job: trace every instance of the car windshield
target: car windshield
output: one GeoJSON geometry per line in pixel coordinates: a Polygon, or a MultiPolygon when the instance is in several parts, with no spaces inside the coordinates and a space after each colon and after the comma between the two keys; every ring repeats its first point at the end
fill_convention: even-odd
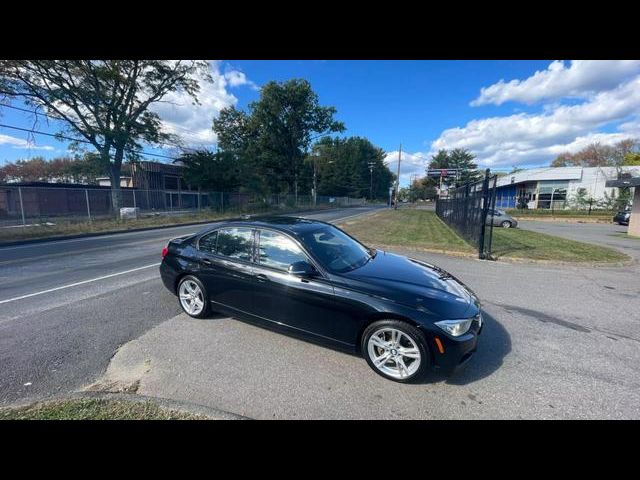
{"type": "Polygon", "coordinates": [[[300,235],[304,244],[309,250],[320,262],[326,268],[332,272],[343,273],[360,267],[366,263],[373,256],[367,248],[338,229],[331,226],[326,226],[315,230],[304,232],[300,235]]]}

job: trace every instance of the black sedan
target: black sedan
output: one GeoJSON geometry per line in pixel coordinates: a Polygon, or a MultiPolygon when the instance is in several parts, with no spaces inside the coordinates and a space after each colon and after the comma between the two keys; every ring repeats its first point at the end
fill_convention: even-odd
{"type": "Polygon", "coordinates": [[[189,316],[203,318],[213,310],[287,333],[296,334],[338,348],[362,354],[374,371],[391,380],[406,382],[417,379],[431,366],[450,373],[470,358],[475,351],[483,324],[479,301],[475,294],[456,278],[434,265],[383,251],[368,248],[335,226],[320,221],[288,217],[265,217],[224,221],[194,235],[173,239],[164,249],[160,271],[164,285],[179,298],[180,305],[189,316]]]}

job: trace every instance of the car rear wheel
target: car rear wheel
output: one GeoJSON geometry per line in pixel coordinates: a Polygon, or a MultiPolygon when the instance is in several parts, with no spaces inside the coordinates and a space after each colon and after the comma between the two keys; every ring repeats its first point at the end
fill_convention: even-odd
{"type": "Polygon", "coordinates": [[[364,332],[362,337],[361,350],[371,368],[380,375],[394,381],[404,383],[414,381],[423,376],[429,365],[429,351],[423,335],[419,330],[406,322],[395,320],[381,320],[369,325],[364,332]]]}
{"type": "Polygon", "coordinates": [[[511,222],[507,221],[503,221],[501,224],[501,227],[504,228],[511,228],[511,222]]]}
{"type": "Polygon", "coordinates": [[[190,275],[181,279],[177,291],[180,305],[186,314],[195,318],[204,318],[209,314],[210,307],[204,286],[196,277],[190,275]]]}

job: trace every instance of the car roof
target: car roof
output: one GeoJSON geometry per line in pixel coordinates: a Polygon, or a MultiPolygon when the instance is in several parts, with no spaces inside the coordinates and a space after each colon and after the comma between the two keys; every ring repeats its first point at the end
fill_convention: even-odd
{"type": "Polygon", "coordinates": [[[216,222],[216,225],[207,229],[207,231],[227,226],[241,226],[259,228],[269,228],[294,234],[298,234],[303,232],[328,226],[328,223],[322,221],[290,216],[248,216],[246,217],[229,219],[216,222]]]}

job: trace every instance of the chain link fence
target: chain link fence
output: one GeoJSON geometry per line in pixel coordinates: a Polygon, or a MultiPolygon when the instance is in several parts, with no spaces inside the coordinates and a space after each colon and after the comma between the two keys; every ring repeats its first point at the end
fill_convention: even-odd
{"type": "Polygon", "coordinates": [[[493,214],[496,198],[496,186],[497,176],[491,176],[489,170],[487,169],[483,180],[473,183],[469,183],[454,189],[450,189],[447,197],[436,199],[436,215],[467,241],[478,249],[479,259],[491,259],[491,250],[493,227],[493,214]]]}
{"type": "Polygon", "coordinates": [[[48,225],[65,222],[85,222],[124,216],[137,218],[142,217],[191,214],[208,211],[219,213],[256,213],[283,210],[346,207],[364,205],[367,201],[363,198],[328,196],[294,195],[274,194],[267,195],[233,192],[209,192],[162,190],[146,190],[127,188],[121,188],[121,207],[128,210],[115,212],[112,206],[111,191],[110,187],[24,186],[0,185],[0,228],[6,228],[48,225]]]}

